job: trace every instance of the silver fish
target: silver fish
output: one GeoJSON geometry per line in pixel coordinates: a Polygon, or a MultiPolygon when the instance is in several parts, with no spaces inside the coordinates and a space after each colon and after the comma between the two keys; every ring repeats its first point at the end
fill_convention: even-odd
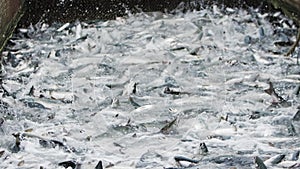
{"type": "Polygon", "coordinates": [[[255,168],[258,169],[267,169],[267,168],[263,161],[262,162],[262,158],[261,160],[257,155],[255,158],[254,156],[254,159],[256,166],[255,168]]]}
{"type": "Polygon", "coordinates": [[[60,32],[64,30],[70,26],[70,23],[67,23],[65,24],[55,31],[60,32]]]}
{"type": "Polygon", "coordinates": [[[280,154],[276,155],[270,158],[264,162],[266,165],[274,165],[279,163],[284,159],[285,155],[283,154],[280,154]]]}
{"type": "Polygon", "coordinates": [[[177,119],[177,117],[170,122],[165,125],[160,131],[161,133],[165,134],[169,134],[170,132],[171,127],[176,123],[177,119]]]}
{"type": "Polygon", "coordinates": [[[295,151],[292,155],[291,160],[293,161],[297,161],[299,158],[300,150],[295,151]]]}
{"type": "Polygon", "coordinates": [[[201,145],[199,146],[200,150],[200,154],[205,155],[208,153],[208,149],[205,143],[204,142],[199,144],[201,145]]]}

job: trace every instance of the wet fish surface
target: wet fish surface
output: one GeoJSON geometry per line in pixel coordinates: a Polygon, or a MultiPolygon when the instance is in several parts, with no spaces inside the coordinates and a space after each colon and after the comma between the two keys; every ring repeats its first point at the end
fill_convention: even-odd
{"type": "Polygon", "coordinates": [[[281,20],[286,20],[282,14],[260,14],[259,10],[225,9],[216,5],[197,11],[162,13],[157,17],[142,12],[113,20],[67,23],[57,23],[50,26],[43,23],[16,31],[2,55],[0,97],[0,168],[32,168],[32,166],[51,169],[60,167],[79,168],[184,168],[275,168],[299,166],[299,91],[299,67],[296,56],[287,58],[283,57],[288,47],[279,47],[273,44],[285,45],[293,35],[296,27],[281,20]]]}

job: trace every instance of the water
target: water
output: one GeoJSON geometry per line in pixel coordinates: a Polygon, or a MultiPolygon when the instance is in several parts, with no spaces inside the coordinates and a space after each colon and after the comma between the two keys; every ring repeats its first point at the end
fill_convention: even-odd
{"type": "Polygon", "coordinates": [[[83,168],[94,168],[101,160],[105,168],[166,168],[170,167],[207,168],[255,168],[254,157],[259,156],[269,168],[279,168],[299,165],[299,158],[292,154],[299,151],[299,122],[293,118],[297,111],[299,97],[296,90],[299,84],[299,68],[296,58],[286,58],[282,56],[289,46],[275,46],[274,42],[285,44],[287,40],[294,38],[296,27],[289,27],[283,15],[261,14],[254,10],[247,11],[232,9],[227,9],[225,14],[215,6],[209,9],[172,15],[159,13],[142,13],[114,20],[88,23],[80,22],[54,25],[50,27],[44,24],[23,29],[13,37],[5,52],[2,80],[2,90],[0,156],[0,168],[62,168],[62,161],[83,168]],[[178,164],[175,160],[176,155],[200,161],[196,164],[182,161],[178,164]],[[270,82],[274,85],[275,94],[268,95],[264,90],[270,88],[270,82]],[[275,17],[279,25],[274,27],[267,19],[275,17]],[[272,157],[284,155],[282,160],[267,160],[272,157]],[[200,143],[207,146],[208,152],[203,152],[200,148],[200,143]],[[12,134],[18,135],[21,144],[16,146],[16,139],[12,134]]]}

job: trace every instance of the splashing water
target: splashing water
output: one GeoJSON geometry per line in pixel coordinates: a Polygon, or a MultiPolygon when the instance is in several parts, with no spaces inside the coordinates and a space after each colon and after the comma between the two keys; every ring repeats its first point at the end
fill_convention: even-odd
{"type": "Polygon", "coordinates": [[[254,10],[250,11],[231,9],[222,10],[215,6],[213,8],[173,15],[156,12],[150,13],[141,13],[113,20],[88,23],[80,22],[49,26],[45,25],[37,25],[21,31],[12,38],[4,54],[4,65],[5,71],[2,75],[2,90],[0,134],[0,164],[1,168],[58,168],[61,162],[67,161],[83,168],[94,168],[101,159],[105,168],[152,168],[175,167],[179,164],[173,159],[189,158],[197,161],[181,162],[179,167],[220,168],[240,167],[251,168],[255,167],[254,157],[260,156],[264,161],[279,154],[287,155],[279,162],[265,161],[268,167],[278,168],[294,166],[300,163],[297,157],[292,160],[288,157],[299,149],[298,121],[292,118],[297,111],[298,95],[295,91],[299,83],[299,68],[294,58],[285,58],[280,55],[286,51],[287,47],[273,45],[288,41],[296,29],[285,26],[283,21],[279,27],[273,27],[268,19],[272,14],[261,14],[254,10]],[[277,93],[283,97],[285,104],[274,102],[272,96],[263,91],[269,87],[271,81],[277,93]],[[17,146],[13,133],[21,140],[17,146]],[[200,145],[206,145],[208,151],[202,151],[200,145]]]}

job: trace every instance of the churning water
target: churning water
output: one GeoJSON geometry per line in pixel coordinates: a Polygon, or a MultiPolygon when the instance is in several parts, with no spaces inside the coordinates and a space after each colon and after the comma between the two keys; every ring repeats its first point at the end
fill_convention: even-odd
{"type": "Polygon", "coordinates": [[[80,22],[53,25],[39,24],[25,29],[21,29],[15,34],[4,52],[1,89],[0,146],[0,168],[80,168],[85,169],[102,167],[119,169],[124,168],[253,168],[257,165],[261,168],[299,167],[300,163],[298,158],[300,148],[299,129],[300,113],[296,113],[299,101],[299,66],[296,58],[283,57],[296,33],[296,28],[280,14],[261,14],[255,10],[221,9],[215,6],[209,9],[184,13],[164,14],[158,12],[137,14],[115,20],[86,23],[80,22]],[[270,17],[274,19],[273,26],[269,21],[270,17]]]}

